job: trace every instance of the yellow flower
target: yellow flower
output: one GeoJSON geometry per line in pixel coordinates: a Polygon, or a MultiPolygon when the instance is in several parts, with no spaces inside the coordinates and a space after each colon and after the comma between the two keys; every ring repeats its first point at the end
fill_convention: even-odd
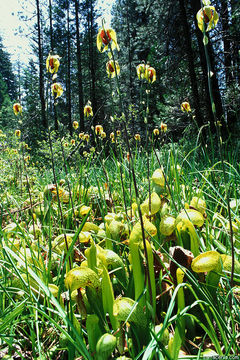
{"type": "Polygon", "coordinates": [[[111,132],[110,135],[111,142],[114,143],[115,141],[115,139],[114,132],[111,132]]]}
{"type": "Polygon", "coordinates": [[[191,110],[190,104],[187,102],[183,102],[181,105],[181,110],[184,112],[190,112],[191,110]]]}
{"type": "Polygon", "coordinates": [[[96,125],[95,128],[95,134],[97,135],[101,135],[103,131],[103,127],[100,125],[96,125]]]}
{"type": "Polygon", "coordinates": [[[148,64],[147,66],[146,64],[145,77],[148,81],[150,83],[154,83],[152,82],[156,81],[156,71],[152,66],[151,68],[148,64]]]}
{"type": "Polygon", "coordinates": [[[137,75],[139,79],[143,79],[145,78],[146,66],[143,62],[142,64],[139,64],[136,69],[137,71],[137,75]]]}
{"type": "Polygon", "coordinates": [[[106,69],[108,76],[109,77],[114,78],[116,76],[116,72],[118,76],[120,72],[120,67],[117,61],[114,62],[113,60],[109,60],[106,65],[106,69]]]}
{"type": "Polygon", "coordinates": [[[97,38],[97,47],[100,52],[103,52],[107,50],[108,49],[108,45],[110,45],[112,50],[117,49],[119,52],[119,45],[118,47],[116,32],[112,29],[105,29],[101,28],[98,33],[97,38]]]}
{"type": "Polygon", "coordinates": [[[16,130],[15,132],[15,136],[19,137],[20,139],[21,134],[21,130],[16,130]]]}
{"type": "Polygon", "coordinates": [[[153,131],[154,136],[158,136],[160,132],[159,133],[159,129],[155,128],[153,131]]]}
{"type": "Polygon", "coordinates": [[[64,147],[68,147],[68,143],[66,141],[64,144],[64,147]]]}
{"type": "Polygon", "coordinates": [[[89,142],[90,137],[89,134],[85,134],[84,136],[84,140],[86,140],[86,142],[89,142]]]}
{"type": "Polygon", "coordinates": [[[77,121],[73,121],[73,127],[75,130],[78,129],[79,125],[77,121]]]}
{"type": "Polygon", "coordinates": [[[160,129],[161,127],[161,132],[164,132],[164,134],[167,130],[167,124],[166,124],[162,122],[161,121],[160,129]]]}
{"type": "Polygon", "coordinates": [[[75,145],[75,140],[73,139],[71,139],[71,145],[75,146],[73,145],[75,145]]]}
{"type": "Polygon", "coordinates": [[[141,138],[140,134],[135,134],[134,138],[135,138],[136,141],[140,141],[141,139],[141,138]]]}
{"type": "Polygon", "coordinates": [[[121,135],[121,131],[120,130],[116,130],[116,135],[119,136],[121,135]]]}
{"type": "Polygon", "coordinates": [[[13,106],[13,110],[15,115],[17,116],[19,113],[22,114],[22,105],[21,107],[20,103],[15,103],[13,106]]]}
{"type": "Polygon", "coordinates": [[[50,55],[50,53],[46,61],[46,67],[48,72],[52,73],[56,73],[58,70],[60,64],[59,59],[60,57],[57,55],[50,55]]]}
{"type": "Polygon", "coordinates": [[[88,103],[85,105],[84,110],[84,114],[86,117],[93,116],[93,112],[92,108],[91,103],[89,100],[88,103]]]}
{"type": "Polygon", "coordinates": [[[106,138],[106,133],[103,131],[101,134],[101,138],[103,139],[106,138]]]}
{"type": "Polygon", "coordinates": [[[215,28],[216,24],[218,23],[219,17],[217,12],[216,11],[214,6],[204,6],[203,8],[199,10],[196,16],[198,22],[198,26],[201,31],[203,32],[205,26],[205,31],[208,31],[215,28]]]}
{"type": "Polygon", "coordinates": [[[30,156],[29,155],[24,157],[24,160],[27,164],[30,160],[30,156]]]}
{"type": "Polygon", "coordinates": [[[90,150],[91,153],[94,153],[95,151],[95,147],[91,147],[90,150]]]}
{"type": "Polygon", "coordinates": [[[80,132],[79,134],[79,138],[83,140],[84,138],[84,132],[80,132]]]}
{"type": "Polygon", "coordinates": [[[52,92],[54,96],[55,94],[55,98],[57,98],[61,96],[63,92],[63,89],[60,83],[53,83],[51,86],[52,92]]]}

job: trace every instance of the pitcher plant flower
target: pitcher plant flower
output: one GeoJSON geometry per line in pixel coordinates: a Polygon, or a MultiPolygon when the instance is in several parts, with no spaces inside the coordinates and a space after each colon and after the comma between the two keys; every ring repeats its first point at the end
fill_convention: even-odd
{"type": "Polygon", "coordinates": [[[19,138],[20,138],[21,134],[21,130],[17,129],[15,132],[15,136],[19,138]]]}
{"type": "Polygon", "coordinates": [[[109,29],[100,28],[100,29],[97,36],[97,47],[100,52],[103,52],[107,50],[108,49],[108,45],[110,45],[112,50],[117,49],[119,52],[119,46],[117,42],[117,38],[116,33],[113,29],[109,28],[109,29]]]}
{"type": "Polygon", "coordinates": [[[148,65],[146,65],[145,75],[146,81],[147,79],[149,83],[154,83],[152,82],[156,81],[156,70],[152,67],[148,65]]]}
{"type": "Polygon", "coordinates": [[[73,127],[76,131],[78,129],[79,125],[80,124],[76,121],[73,121],[73,127]]]}
{"type": "Polygon", "coordinates": [[[115,139],[114,132],[111,132],[110,134],[110,138],[113,143],[115,142],[115,139]]]}
{"type": "Polygon", "coordinates": [[[53,73],[57,73],[60,63],[59,59],[61,58],[57,55],[50,55],[50,53],[46,60],[46,67],[48,72],[53,73]]]}
{"type": "Polygon", "coordinates": [[[153,131],[153,135],[156,136],[158,136],[160,134],[159,129],[155,128],[153,131]]]}
{"type": "Polygon", "coordinates": [[[84,136],[83,140],[84,140],[88,143],[90,139],[90,135],[88,134],[84,134],[84,136]]]}
{"type": "Polygon", "coordinates": [[[52,93],[55,97],[55,99],[56,99],[62,95],[63,93],[63,89],[60,83],[54,83],[51,85],[52,93]]]}
{"type": "Polygon", "coordinates": [[[162,122],[161,121],[160,129],[161,127],[161,132],[164,132],[164,134],[167,130],[167,124],[166,124],[162,122]]]}
{"type": "Polygon", "coordinates": [[[198,24],[199,29],[203,32],[205,27],[205,31],[207,32],[212,29],[214,29],[218,22],[219,18],[219,16],[214,6],[205,6],[199,10],[196,16],[198,24]]]}
{"type": "Polygon", "coordinates": [[[101,135],[103,131],[103,127],[100,125],[96,125],[95,128],[95,134],[97,135],[101,135]]]}
{"type": "Polygon", "coordinates": [[[113,78],[117,75],[115,74],[119,75],[120,71],[120,67],[117,61],[109,60],[106,65],[106,69],[108,76],[109,77],[113,78]]]}
{"type": "Polygon", "coordinates": [[[140,133],[139,135],[137,132],[137,135],[136,133],[134,137],[136,141],[140,141],[141,139],[140,133]]]}
{"type": "Polygon", "coordinates": [[[13,106],[13,110],[15,115],[18,116],[16,115],[22,114],[22,107],[20,103],[15,103],[13,106]]]}
{"type": "Polygon", "coordinates": [[[181,105],[181,110],[184,112],[190,112],[191,110],[190,104],[187,102],[183,102],[181,105]]]}
{"type": "Polygon", "coordinates": [[[146,65],[143,63],[139,64],[136,68],[137,72],[137,75],[140,80],[145,78],[146,70],[146,65]]]}
{"type": "Polygon", "coordinates": [[[101,134],[101,138],[103,139],[106,138],[106,133],[103,131],[101,134]]]}
{"type": "Polygon", "coordinates": [[[84,116],[89,117],[89,116],[93,116],[93,112],[92,108],[91,103],[89,100],[88,103],[85,105],[84,110],[84,116]]]}
{"type": "Polygon", "coordinates": [[[79,135],[79,139],[84,140],[84,136],[85,136],[84,132],[80,132],[79,135]]]}

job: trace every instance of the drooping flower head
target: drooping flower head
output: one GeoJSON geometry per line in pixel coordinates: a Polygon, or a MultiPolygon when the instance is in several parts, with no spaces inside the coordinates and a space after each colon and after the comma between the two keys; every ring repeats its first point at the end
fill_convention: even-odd
{"type": "Polygon", "coordinates": [[[158,136],[160,132],[159,133],[159,129],[155,128],[153,131],[153,135],[156,136],[158,136]]]}
{"type": "Polygon", "coordinates": [[[84,114],[86,117],[93,116],[93,112],[92,108],[91,103],[89,100],[88,103],[85,105],[84,110],[84,114]]]}
{"type": "Polygon", "coordinates": [[[120,130],[116,130],[116,136],[120,137],[119,136],[121,135],[121,131],[120,130]]]}
{"type": "Polygon", "coordinates": [[[63,92],[63,89],[60,83],[53,83],[51,86],[52,92],[55,97],[55,99],[61,96],[63,92]]]}
{"type": "Polygon", "coordinates": [[[73,127],[75,130],[78,129],[79,125],[77,121],[73,121],[73,127]]]}
{"type": "Polygon", "coordinates": [[[160,129],[161,127],[161,132],[164,132],[164,134],[167,130],[167,124],[166,124],[162,122],[161,121],[160,129]]]}
{"type": "Polygon", "coordinates": [[[106,133],[103,131],[101,134],[101,138],[103,139],[106,138],[106,133]]]}
{"type": "Polygon", "coordinates": [[[79,139],[83,140],[85,135],[84,132],[80,132],[79,135],[79,139]]]}
{"type": "Polygon", "coordinates": [[[187,102],[183,102],[181,105],[181,110],[184,112],[190,112],[191,110],[190,104],[187,102]]]}
{"type": "Polygon", "coordinates": [[[16,115],[22,114],[22,107],[20,103],[15,103],[13,106],[13,110],[15,115],[18,116],[16,115]]]}
{"type": "Polygon", "coordinates": [[[46,60],[46,67],[48,72],[53,73],[57,73],[60,63],[59,59],[61,58],[57,55],[51,55],[49,54],[48,58],[46,60]]]}
{"type": "Polygon", "coordinates": [[[19,137],[20,139],[21,133],[21,129],[20,131],[19,129],[15,131],[15,136],[19,137]]]}
{"type": "Polygon", "coordinates": [[[118,47],[116,32],[112,29],[107,29],[101,28],[98,33],[97,38],[97,47],[100,52],[103,52],[107,50],[108,49],[108,45],[110,45],[112,50],[117,49],[119,52],[119,45],[118,47]]]}
{"type": "Polygon", "coordinates": [[[111,132],[110,135],[111,142],[114,143],[115,141],[115,137],[114,132],[111,132]]]}
{"type": "Polygon", "coordinates": [[[106,65],[106,69],[108,76],[109,77],[113,78],[117,75],[115,74],[119,75],[120,71],[120,67],[117,61],[114,62],[113,60],[109,60],[106,65]]]}
{"type": "Polygon", "coordinates": [[[100,125],[96,125],[95,128],[95,134],[97,135],[101,135],[103,131],[103,127],[100,125]]]}
{"type": "Polygon", "coordinates": [[[24,160],[27,164],[30,160],[30,155],[28,155],[24,157],[24,160]]]}
{"type": "Polygon", "coordinates": [[[205,6],[199,10],[196,16],[198,24],[199,29],[203,32],[204,30],[204,26],[206,32],[212,29],[214,29],[218,22],[219,18],[217,11],[216,11],[214,6],[205,6]]]}
{"type": "Polygon", "coordinates": [[[146,65],[143,63],[139,64],[136,68],[137,72],[137,75],[139,79],[144,79],[145,77],[146,69],[146,65]]]}
{"type": "Polygon", "coordinates": [[[145,77],[148,81],[150,83],[154,83],[152,82],[156,81],[156,70],[152,67],[148,65],[146,65],[145,76],[145,77]]]}
{"type": "Polygon", "coordinates": [[[141,139],[140,133],[139,135],[137,132],[137,135],[136,133],[134,137],[136,141],[140,141],[141,139]]]}
{"type": "Polygon", "coordinates": [[[75,139],[71,139],[71,145],[74,146],[75,144],[75,139]]]}
{"type": "Polygon", "coordinates": [[[88,143],[90,139],[90,135],[88,134],[84,134],[84,138],[83,139],[88,143]]]}

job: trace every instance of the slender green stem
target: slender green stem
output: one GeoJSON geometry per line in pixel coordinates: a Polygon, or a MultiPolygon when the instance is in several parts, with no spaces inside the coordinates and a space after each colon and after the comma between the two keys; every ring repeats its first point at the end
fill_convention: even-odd
{"type": "MultiPolygon", "coordinates": [[[[146,241],[144,227],[142,214],[140,206],[139,195],[135,173],[134,168],[133,159],[130,145],[127,128],[126,121],[127,123],[126,111],[125,113],[119,83],[117,72],[115,72],[116,74],[116,78],[117,90],[119,97],[120,107],[122,112],[122,116],[123,124],[125,135],[130,162],[131,170],[133,178],[133,181],[137,203],[139,216],[142,232],[143,243],[144,249],[144,253],[146,261],[146,268],[149,287],[150,302],[152,303],[152,294],[150,277],[149,270],[149,264],[148,260],[147,251],[146,241]]],[[[114,67],[116,70],[116,64],[114,54],[112,49],[110,45],[110,49],[111,55],[114,63],[114,67]]]]}

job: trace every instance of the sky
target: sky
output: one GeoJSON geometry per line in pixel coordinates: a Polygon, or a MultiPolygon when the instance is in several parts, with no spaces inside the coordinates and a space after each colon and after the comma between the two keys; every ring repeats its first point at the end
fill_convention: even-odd
{"type": "Polygon", "coordinates": [[[11,55],[11,61],[19,61],[24,62],[24,59],[27,55],[29,51],[29,42],[26,36],[21,36],[17,34],[18,27],[25,25],[19,20],[18,16],[18,12],[22,10],[21,5],[19,5],[18,0],[0,0],[0,12],[1,16],[0,23],[0,34],[3,39],[3,44],[6,48],[7,52],[11,55]]]}
{"type": "MultiPolygon", "coordinates": [[[[21,4],[23,0],[0,0],[0,34],[3,40],[3,44],[5,47],[7,52],[11,55],[11,59],[13,63],[20,61],[20,63],[28,63],[27,59],[31,56],[29,27],[29,23],[20,20],[18,14],[20,12],[22,12],[24,16],[25,14],[30,15],[33,9],[31,4],[36,2],[33,0],[27,0],[25,1],[27,8],[24,10],[21,4]],[[19,28],[23,29],[22,30],[22,34],[17,33],[19,28]]],[[[110,15],[111,5],[114,0],[98,0],[98,9],[104,9],[104,17],[106,22],[106,26],[109,25],[111,16],[110,15]]],[[[101,19],[98,19],[99,26],[101,26],[101,19]]]]}

